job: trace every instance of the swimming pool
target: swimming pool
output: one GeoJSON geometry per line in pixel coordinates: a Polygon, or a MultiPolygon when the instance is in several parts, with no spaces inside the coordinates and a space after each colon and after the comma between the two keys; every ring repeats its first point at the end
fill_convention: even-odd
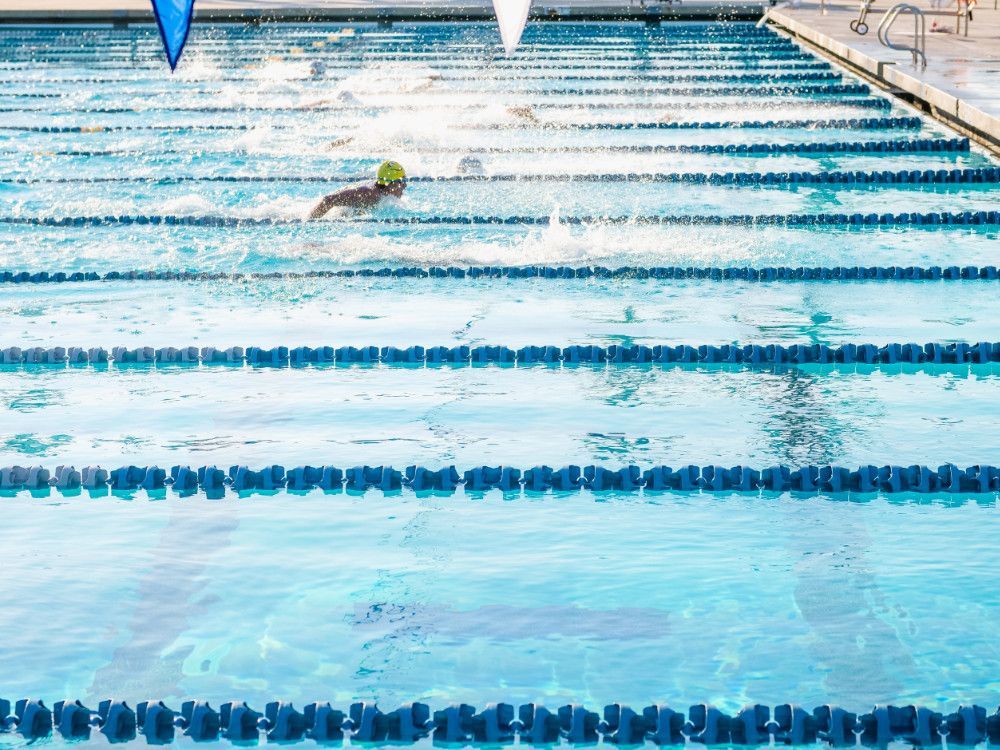
{"type": "MultiPolygon", "coordinates": [[[[226,703],[331,702],[336,710],[373,700],[386,712],[408,703],[568,707],[713,705],[732,718],[747,704],[845,707],[916,704],[952,716],[948,744],[974,743],[1000,726],[958,706],[996,706],[1000,609],[996,604],[1000,344],[996,332],[999,164],[967,141],[768,30],[741,23],[531,24],[515,57],[503,60],[492,26],[459,24],[196,26],[178,73],[165,75],[154,29],[0,27],[0,461],[0,568],[0,699],[105,700],[226,703]],[[304,220],[322,194],[371,175],[385,157],[403,162],[412,178],[404,199],[367,214],[304,220]]],[[[595,741],[596,716],[571,707],[560,720],[522,712],[521,743],[595,741]]],[[[752,744],[810,742],[810,737],[741,718],[713,737],[692,709],[690,742],[752,744]]],[[[394,714],[394,728],[374,731],[358,713],[352,741],[432,743],[421,707],[394,714]]],[[[604,742],[683,743],[682,721],[655,709],[631,739],[602,724],[604,742]]],[[[867,714],[864,744],[916,736],[915,715],[867,714]]],[[[459,709],[441,716],[432,742],[484,740],[459,709]]],[[[89,733],[65,707],[48,742],[69,743],[89,733]]],[[[254,714],[221,736],[234,742],[259,740],[254,714]]],[[[2,747],[34,738],[25,721],[0,732],[2,747]]],[[[174,741],[219,740],[181,723],[174,741]]],[[[89,735],[95,743],[135,736],[126,728],[89,735]]]]}

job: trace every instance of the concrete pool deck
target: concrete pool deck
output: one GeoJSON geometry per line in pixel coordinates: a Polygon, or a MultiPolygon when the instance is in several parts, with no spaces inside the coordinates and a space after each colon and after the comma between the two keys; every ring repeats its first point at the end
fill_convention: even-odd
{"type": "MultiPolygon", "coordinates": [[[[968,36],[955,33],[956,21],[953,4],[949,15],[928,16],[927,21],[926,49],[927,67],[923,70],[914,66],[910,52],[888,49],[877,40],[875,30],[883,14],[894,3],[886,2],[873,8],[868,18],[869,32],[863,36],[851,31],[848,23],[859,16],[859,4],[844,2],[804,2],[798,7],[784,7],[771,10],[768,15],[773,24],[884,88],[919,107],[973,138],[996,153],[1000,153],[1000,11],[994,9],[992,0],[974,9],[968,36]],[[947,33],[930,32],[932,20],[951,31],[947,33]]],[[[912,41],[913,22],[910,17],[901,17],[897,22],[892,38],[897,44],[912,41]]]]}

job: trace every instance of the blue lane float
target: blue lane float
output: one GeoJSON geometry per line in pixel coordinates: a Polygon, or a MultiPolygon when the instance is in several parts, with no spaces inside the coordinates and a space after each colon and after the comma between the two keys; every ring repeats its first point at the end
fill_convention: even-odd
{"type": "Polygon", "coordinates": [[[823,267],[736,267],[624,266],[612,268],[597,266],[572,267],[568,266],[395,267],[319,270],[296,272],[206,272],[161,270],[85,271],[0,271],[0,284],[34,284],[133,281],[246,281],[276,279],[358,278],[363,279],[552,279],[608,279],[678,281],[695,280],[769,282],[832,281],[997,281],[1000,277],[997,266],[971,266],[897,266],[879,267],[845,266],[823,267]]]}
{"type": "Polygon", "coordinates": [[[863,746],[882,749],[894,741],[917,746],[971,746],[1000,743],[1000,713],[977,705],[960,706],[949,714],[914,705],[882,705],[860,714],[830,704],[809,711],[795,704],[749,705],[731,715],[708,704],[695,704],[686,710],[658,703],[635,709],[621,703],[608,704],[599,712],[575,703],[549,709],[540,704],[489,703],[481,710],[469,704],[453,704],[436,710],[424,703],[409,703],[385,712],[374,702],[356,702],[338,710],[328,702],[313,702],[299,710],[289,701],[272,701],[259,712],[243,701],[223,702],[216,710],[207,701],[191,700],[173,707],[162,701],[146,700],[132,706],[120,699],[103,700],[94,710],[78,700],[61,700],[49,707],[40,699],[24,699],[13,702],[0,699],[0,731],[16,734],[26,741],[41,740],[56,734],[70,742],[89,740],[93,731],[104,735],[104,741],[117,744],[143,740],[148,745],[171,745],[180,736],[193,742],[227,741],[236,744],[316,742],[320,744],[412,744],[432,738],[435,746],[487,745],[494,746],[517,744],[533,746],[592,745],[634,746],[649,743],[658,746],[700,745],[783,746],[827,745],[837,747],[863,746]]]}
{"type": "MultiPolygon", "coordinates": [[[[805,128],[824,129],[877,130],[918,129],[923,126],[919,117],[886,117],[882,118],[803,119],[791,119],[756,121],[698,121],[650,122],[549,123],[517,123],[481,125],[472,124],[455,127],[476,130],[527,128],[547,130],[652,130],[723,129],[798,129],[805,128]]],[[[202,125],[184,124],[64,126],[0,125],[0,131],[51,133],[89,133],[135,131],[179,132],[192,131],[245,131],[254,129],[257,125],[243,124],[222,124],[202,125]]],[[[292,129],[292,125],[275,124],[268,127],[277,130],[292,129]]]]}
{"type": "MultiPolygon", "coordinates": [[[[657,172],[635,173],[528,174],[457,175],[439,176],[408,176],[407,181],[413,183],[488,182],[584,182],[615,183],[619,182],[674,183],[725,186],[841,185],[850,186],[895,185],[994,185],[1000,182],[1000,167],[980,167],[962,169],[802,172],[779,172],[669,173],[657,172]]],[[[369,175],[246,175],[175,176],[138,176],[37,178],[23,177],[0,179],[0,184],[150,183],[155,184],[263,182],[269,183],[351,183],[364,181],[369,175]]]]}
{"type": "MultiPolygon", "coordinates": [[[[561,216],[557,222],[567,225],[611,224],[634,225],[776,226],[799,227],[828,226],[844,227],[915,226],[930,228],[944,226],[1000,226],[1000,211],[965,211],[951,213],[819,214],[727,215],[561,216]]],[[[77,216],[61,217],[0,216],[0,224],[67,228],[128,225],[169,226],[194,226],[220,228],[299,226],[322,226],[324,224],[301,219],[260,218],[201,215],[189,216],[140,214],[136,215],[77,216]]],[[[344,218],[326,222],[333,224],[428,225],[474,226],[485,225],[548,226],[553,220],[547,216],[413,216],[344,218]]]]}
{"type": "Polygon", "coordinates": [[[832,346],[823,344],[673,345],[620,345],[524,346],[517,349],[501,345],[413,346],[320,346],[228,347],[113,347],[110,351],[102,347],[8,347],[0,349],[0,365],[100,365],[104,364],[235,365],[286,367],[335,364],[430,365],[670,365],[693,364],[763,366],[834,365],[986,365],[1000,362],[1000,342],[954,343],[892,343],[881,345],[866,343],[850,343],[832,346]]]}
{"type": "Polygon", "coordinates": [[[421,493],[477,493],[499,490],[505,493],[528,494],[588,491],[592,492],[771,493],[830,494],[995,494],[1000,491],[1000,467],[989,465],[962,467],[943,463],[937,469],[916,465],[867,465],[854,469],[833,465],[809,465],[796,468],[778,464],[759,469],[745,466],[698,465],[641,467],[637,466],[568,465],[554,468],[543,464],[525,469],[507,466],[481,466],[462,470],[452,465],[431,468],[412,464],[401,471],[387,465],[345,467],[301,465],[287,470],[280,464],[254,468],[245,465],[192,467],[178,464],[170,467],[128,465],[108,470],[99,466],[85,466],[78,471],[73,465],[58,465],[53,471],[43,466],[0,466],[0,492],[10,494],[25,491],[45,494],[53,489],[62,494],[129,492],[164,492],[167,488],[184,497],[200,493],[212,500],[227,495],[271,491],[308,492],[313,491],[362,493],[374,490],[389,494],[406,490],[421,493]]]}

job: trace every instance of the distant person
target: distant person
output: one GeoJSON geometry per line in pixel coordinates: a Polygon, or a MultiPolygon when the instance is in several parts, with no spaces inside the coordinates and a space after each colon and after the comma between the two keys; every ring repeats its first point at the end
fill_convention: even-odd
{"type": "Polygon", "coordinates": [[[355,209],[368,209],[376,207],[386,197],[401,197],[407,184],[405,171],[401,165],[394,161],[385,161],[378,169],[374,185],[365,185],[346,188],[326,196],[317,204],[310,214],[309,219],[319,219],[335,207],[343,207],[355,209]]]}

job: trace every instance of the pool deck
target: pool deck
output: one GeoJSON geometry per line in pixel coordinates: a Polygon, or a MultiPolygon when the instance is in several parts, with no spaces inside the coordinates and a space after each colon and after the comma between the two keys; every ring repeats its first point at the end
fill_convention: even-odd
{"type": "MultiPolygon", "coordinates": [[[[849,22],[859,16],[858,2],[827,2],[824,7],[818,2],[804,2],[798,7],[782,7],[771,10],[768,15],[772,23],[889,91],[914,104],[1000,155],[1000,12],[993,7],[993,0],[975,7],[967,36],[955,32],[956,20],[952,3],[949,15],[928,16],[926,42],[927,68],[914,67],[910,52],[892,50],[880,44],[876,36],[876,29],[884,11],[894,3],[887,2],[873,8],[868,18],[869,32],[862,37],[849,29],[849,22]],[[950,31],[946,33],[930,32],[932,22],[950,31]]],[[[908,15],[897,20],[892,40],[900,44],[912,40],[913,20],[908,15]]],[[[929,10],[926,0],[918,0],[918,7],[929,10]]]]}

